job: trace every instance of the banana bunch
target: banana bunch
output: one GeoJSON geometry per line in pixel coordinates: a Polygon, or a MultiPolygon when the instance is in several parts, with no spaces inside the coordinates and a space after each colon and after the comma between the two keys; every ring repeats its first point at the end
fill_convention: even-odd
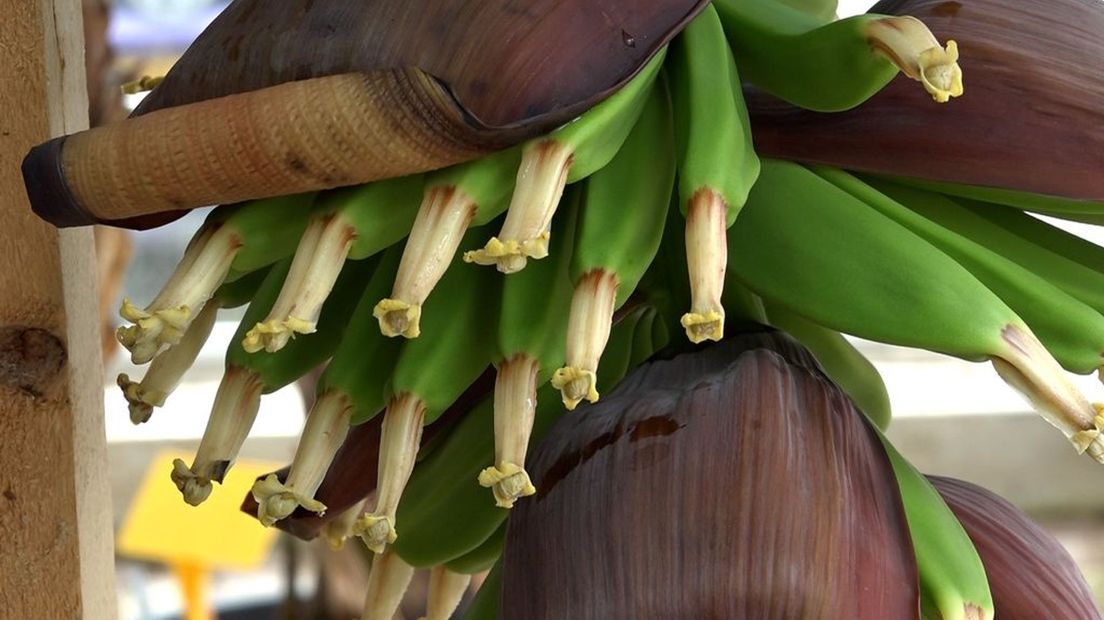
{"type": "MultiPolygon", "coordinates": [[[[221,309],[250,303],[226,356],[226,371],[194,461],[176,461],[170,477],[190,505],[202,502],[230,468],[259,411],[262,395],[287,385],[326,362],[289,474],[258,479],[252,490],[260,523],[273,527],[303,511],[325,516],[327,498],[316,496],[350,427],[382,415],[376,494],[331,518],[326,535],[335,544],[357,535],[374,554],[365,618],[390,618],[416,567],[433,569],[427,618],[445,618],[455,609],[473,574],[492,567],[508,542],[506,519],[517,502],[543,491],[526,470],[528,451],[566,411],[581,416],[636,365],[685,352],[753,324],[769,323],[797,338],[878,430],[891,423],[889,398],[882,378],[845,335],[988,362],[1081,452],[1104,464],[1104,414],[1073,386],[1066,374],[1100,372],[1104,364],[1104,250],[1031,216],[1030,212],[1104,223],[1104,202],[863,172],[763,156],[753,139],[757,127],[746,103],[766,93],[807,111],[852,110],[878,93],[900,72],[918,83],[931,107],[964,94],[956,42],[940,43],[922,21],[909,16],[868,14],[837,21],[831,0],[715,0],[619,90],[571,122],[537,139],[444,169],[313,194],[267,199],[216,208],[194,237],[175,272],[145,309],[124,300],[119,338],[136,363],[151,363],[144,379],[118,378],[136,424],[163,404],[197,356],[221,309]],[[495,388],[432,442],[422,443],[422,432],[490,370],[495,388]]],[[[946,618],[991,617],[993,606],[981,561],[959,523],[933,487],[882,437],[900,492],[915,550],[925,614],[946,618]]],[[[488,614],[493,602],[482,596],[477,607],[488,614]]]]}

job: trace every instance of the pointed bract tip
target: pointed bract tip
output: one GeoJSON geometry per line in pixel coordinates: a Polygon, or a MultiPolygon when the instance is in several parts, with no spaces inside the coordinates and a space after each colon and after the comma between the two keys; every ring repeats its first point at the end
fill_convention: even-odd
{"type": "Polygon", "coordinates": [[[387,298],[380,301],[373,309],[373,316],[378,319],[381,332],[386,337],[402,336],[409,339],[420,337],[420,324],[421,306],[412,304],[396,299],[387,298]]]}
{"type": "Polygon", "coordinates": [[[527,472],[521,467],[514,463],[504,462],[495,467],[488,467],[481,471],[478,477],[479,484],[492,490],[498,507],[510,509],[518,499],[535,494],[536,490],[527,472]]]}

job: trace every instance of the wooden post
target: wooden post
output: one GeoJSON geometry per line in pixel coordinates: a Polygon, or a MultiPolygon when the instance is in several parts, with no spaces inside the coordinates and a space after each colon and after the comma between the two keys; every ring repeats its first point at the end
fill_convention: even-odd
{"type": "Polygon", "coordinates": [[[112,525],[102,407],[102,374],[96,313],[92,233],[90,229],[58,231],[38,220],[29,210],[20,170],[21,159],[32,145],[88,127],[80,0],[12,0],[5,2],[0,25],[0,317],[0,613],[5,618],[50,619],[115,619],[112,525]]]}

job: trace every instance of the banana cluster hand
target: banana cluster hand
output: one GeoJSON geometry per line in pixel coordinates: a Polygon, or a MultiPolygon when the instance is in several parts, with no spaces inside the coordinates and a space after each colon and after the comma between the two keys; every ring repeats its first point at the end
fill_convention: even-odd
{"type": "MultiPolygon", "coordinates": [[[[253,489],[261,523],[277,526],[300,508],[322,515],[327,499],[316,496],[350,427],[383,414],[376,496],[341,515],[338,539],[354,533],[376,554],[367,607],[383,617],[392,611],[414,568],[435,567],[429,617],[447,617],[472,574],[492,566],[504,546],[508,509],[541,491],[525,468],[529,449],[567,409],[580,416],[631,369],[655,357],[681,353],[750,322],[769,323],[796,336],[880,430],[890,422],[889,398],[879,373],[843,335],[988,362],[1081,452],[1104,464],[1104,416],[1069,382],[1066,372],[1089,374],[1104,368],[1104,249],[1055,229],[1027,212],[1104,223],[1103,193],[1035,194],[1035,186],[961,184],[975,177],[917,178],[892,165],[848,171],[829,155],[793,127],[860,117],[899,72],[915,97],[897,111],[906,120],[919,104],[952,118],[964,89],[955,41],[941,42],[914,16],[869,14],[836,21],[834,0],[717,0],[712,4],[668,1],[665,15],[690,24],[649,40],[622,32],[632,67],[607,69],[558,108],[536,84],[522,83],[515,98],[535,106],[513,114],[530,124],[498,128],[469,143],[460,126],[493,117],[440,115],[455,101],[425,74],[391,71],[353,83],[341,72],[261,85],[254,90],[168,106],[180,79],[166,79],[141,127],[174,126],[203,106],[238,104],[259,111],[261,90],[303,114],[304,124],[342,146],[331,158],[314,138],[261,160],[278,182],[261,192],[257,169],[244,172],[253,194],[212,211],[164,287],[144,309],[125,300],[119,339],[149,371],[140,382],[118,377],[136,423],[164,403],[204,343],[219,309],[251,302],[226,357],[226,372],[195,460],[175,462],[172,479],[190,504],[202,502],[235,460],[265,394],[288,384],[328,360],[289,475],[260,479],[253,489]],[[432,441],[421,442],[422,432],[493,367],[495,389],[432,441]],[[364,114],[351,120],[326,104],[304,112],[301,101],[336,88],[364,114]],[[416,112],[375,109],[404,88],[416,112]]],[[[992,612],[978,557],[937,492],[887,444],[916,547],[926,605],[949,618],[967,602],[992,612]]],[[[66,183],[87,216],[141,216],[128,201],[119,212],[97,211],[114,190],[91,180],[87,165],[73,165],[66,183]]],[[[75,137],[60,156],[80,159],[134,129],[75,137]]],[[[238,196],[223,174],[189,196],[238,196]]],[[[915,5],[930,18],[927,0],[883,3],[897,13],[915,5]]],[[[150,196],[153,205],[191,205],[150,196]]]]}

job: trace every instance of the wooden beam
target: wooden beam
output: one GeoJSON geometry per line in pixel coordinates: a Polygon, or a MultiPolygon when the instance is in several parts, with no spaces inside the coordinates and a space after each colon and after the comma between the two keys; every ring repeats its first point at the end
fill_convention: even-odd
{"type": "Polygon", "coordinates": [[[33,144],[88,127],[80,0],[11,0],[5,3],[0,24],[0,190],[0,484],[0,607],[5,618],[115,618],[113,542],[102,403],[102,375],[97,324],[92,233],[90,229],[58,231],[38,220],[29,210],[20,170],[21,158],[33,144]]]}

